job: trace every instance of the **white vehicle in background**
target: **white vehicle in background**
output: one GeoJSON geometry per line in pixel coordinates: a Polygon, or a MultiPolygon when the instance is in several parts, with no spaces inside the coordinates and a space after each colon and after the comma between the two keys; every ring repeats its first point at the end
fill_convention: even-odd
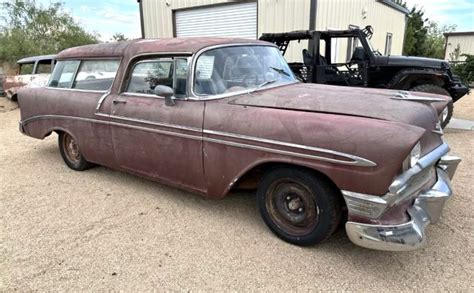
{"type": "Polygon", "coordinates": [[[16,75],[5,76],[3,82],[3,90],[5,95],[11,100],[16,101],[17,99],[17,90],[26,86],[41,87],[46,85],[56,62],[55,55],[43,55],[41,56],[36,56],[24,58],[17,61],[18,68],[16,75]]]}

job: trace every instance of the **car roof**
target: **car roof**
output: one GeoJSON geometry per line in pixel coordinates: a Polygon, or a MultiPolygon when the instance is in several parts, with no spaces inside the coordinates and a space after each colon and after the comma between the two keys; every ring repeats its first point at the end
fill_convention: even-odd
{"type": "Polygon", "coordinates": [[[34,56],[23,58],[17,61],[17,64],[32,63],[36,62],[37,61],[48,60],[52,60],[56,59],[56,55],[42,55],[38,56],[34,56]]]}
{"type": "Polygon", "coordinates": [[[259,44],[269,46],[273,45],[259,40],[235,38],[221,38],[199,37],[193,37],[191,38],[171,38],[149,39],[138,39],[129,41],[88,45],[70,48],[60,52],[57,56],[57,59],[89,58],[102,57],[120,57],[124,56],[129,58],[139,54],[156,53],[170,53],[193,54],[204,48],[212,46],[238,44],[259,44]]]}

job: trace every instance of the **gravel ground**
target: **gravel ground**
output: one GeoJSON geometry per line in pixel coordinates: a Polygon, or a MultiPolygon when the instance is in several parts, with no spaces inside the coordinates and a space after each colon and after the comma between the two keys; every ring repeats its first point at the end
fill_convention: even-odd
{"type": "Polygon", "coordinates": [[[42,141],[23,136],[17,130],[19,113],[18,109],[0,114],[0,291],[27,290],[148,290],[152,289],[187,290],[328,290],[458,290],[473,291],[474,264],[472,196],[474,192],[473,156],[474,132],[448,131],[445,137],[455,152],[464,158],[454,181],[455,196],[448,203],[440,223],[429,227],[427,248],[418,251],[398,253],[373,251],[352,245],[342,229],[326,243],[310,248],[300,248],[281,241],[266,228],[257,211],[253,194],[235,194],[221,201],[208,200],[127,174],[100,167],[83,172],[76,172],[67,168],[59,154],[56,134],[42,141]]]}

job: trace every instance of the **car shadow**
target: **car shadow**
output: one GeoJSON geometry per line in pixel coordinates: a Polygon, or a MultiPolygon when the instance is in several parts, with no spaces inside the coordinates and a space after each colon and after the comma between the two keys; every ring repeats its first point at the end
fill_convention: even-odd
{"type": "MultiPolygon", "coordinates": [[[[236,223],[249,227],[264,237],[276,237],[266,226],[260,216],[255,199],[255,192],[249,191],[234,191],[224,198],[219,200],[205,199],[199,195],[184,191],[131,174],[101,166],[97,166],[84,172],[77,172],[78,175],[97,178],[104,181],[104,186],[126,183],[134,188],[138,194],[147,194],[157,199],[175,202],[179,205],[184,205],[188,208],[198,210],[208,217],[225,217],[234,218],[236,223]]],[[[369,274],[377,274],[383,269],[386,275],[388,271],[395,273],[402,267],[409,267],[417,258],[412,256],[423,254],[423,250],[411,252],[389,252],[372,250],[356,246],[348,238],[344,229],[344,225],[340,225],[336,232],[326,241],[315,246],[299,248],[312,254],[336,255],[340,258],[345,259],[357,270],[365,271],[369,274]],[[394,263],[398,265],[388,265],[394,263]]],[[[68,168],[63,162],[56,145],[50,145],[36,148],[37,157],[43,157],[53,164],[63,172],[67,171],[76,172],[68,168]]]]}

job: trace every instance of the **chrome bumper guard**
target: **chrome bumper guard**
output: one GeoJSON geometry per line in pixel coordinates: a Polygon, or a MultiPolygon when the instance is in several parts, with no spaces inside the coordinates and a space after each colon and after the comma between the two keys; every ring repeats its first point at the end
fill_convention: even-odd
{"type": "MultiPolygon", "coordinates": [[[[450,180],[453,177],[461,158],[449,155],[441,157],[435,166],[431,166],[436,170],[437,179],[430,189],[406,196],[402,196],[408,200],[413,199],[413,203],[406,211],[410,217],[409,221],[405,223],[393,225],[387,225],[369,224],[354,222],[350,221],[346,223],[346,232],[350,240],[357,245],[371,249],[391,251],[406,251],[420,249],[425,245],[426,241],[425,229],[431,223],[436,223],[440,216],[444,207],[446,200],[452,196],[452,190],[450,180]]],[[[367,197],[373,197],[372,202],[373,207],[383,207],[385,211],[390,205],[390,200],[394,197],[390,193],[385,196],[378,197],[363,195],[367,197]]],[[[353,212],[358,215],[362,215],[360,207],[351,211],[350,204],[354,205],[354,195],[360,196],[361,195],[348,192],[343,192],[348,207],[349,213],[353,212]]],[[[380,216],[378,211],[371,216],[377,216],[383,219],[383,211],[380,216]]],[[[364,198],[363,201],[368,202],[368,198],[364,198]]],[[[397,199],[397,205],[401,203],[397,199]]]]}

